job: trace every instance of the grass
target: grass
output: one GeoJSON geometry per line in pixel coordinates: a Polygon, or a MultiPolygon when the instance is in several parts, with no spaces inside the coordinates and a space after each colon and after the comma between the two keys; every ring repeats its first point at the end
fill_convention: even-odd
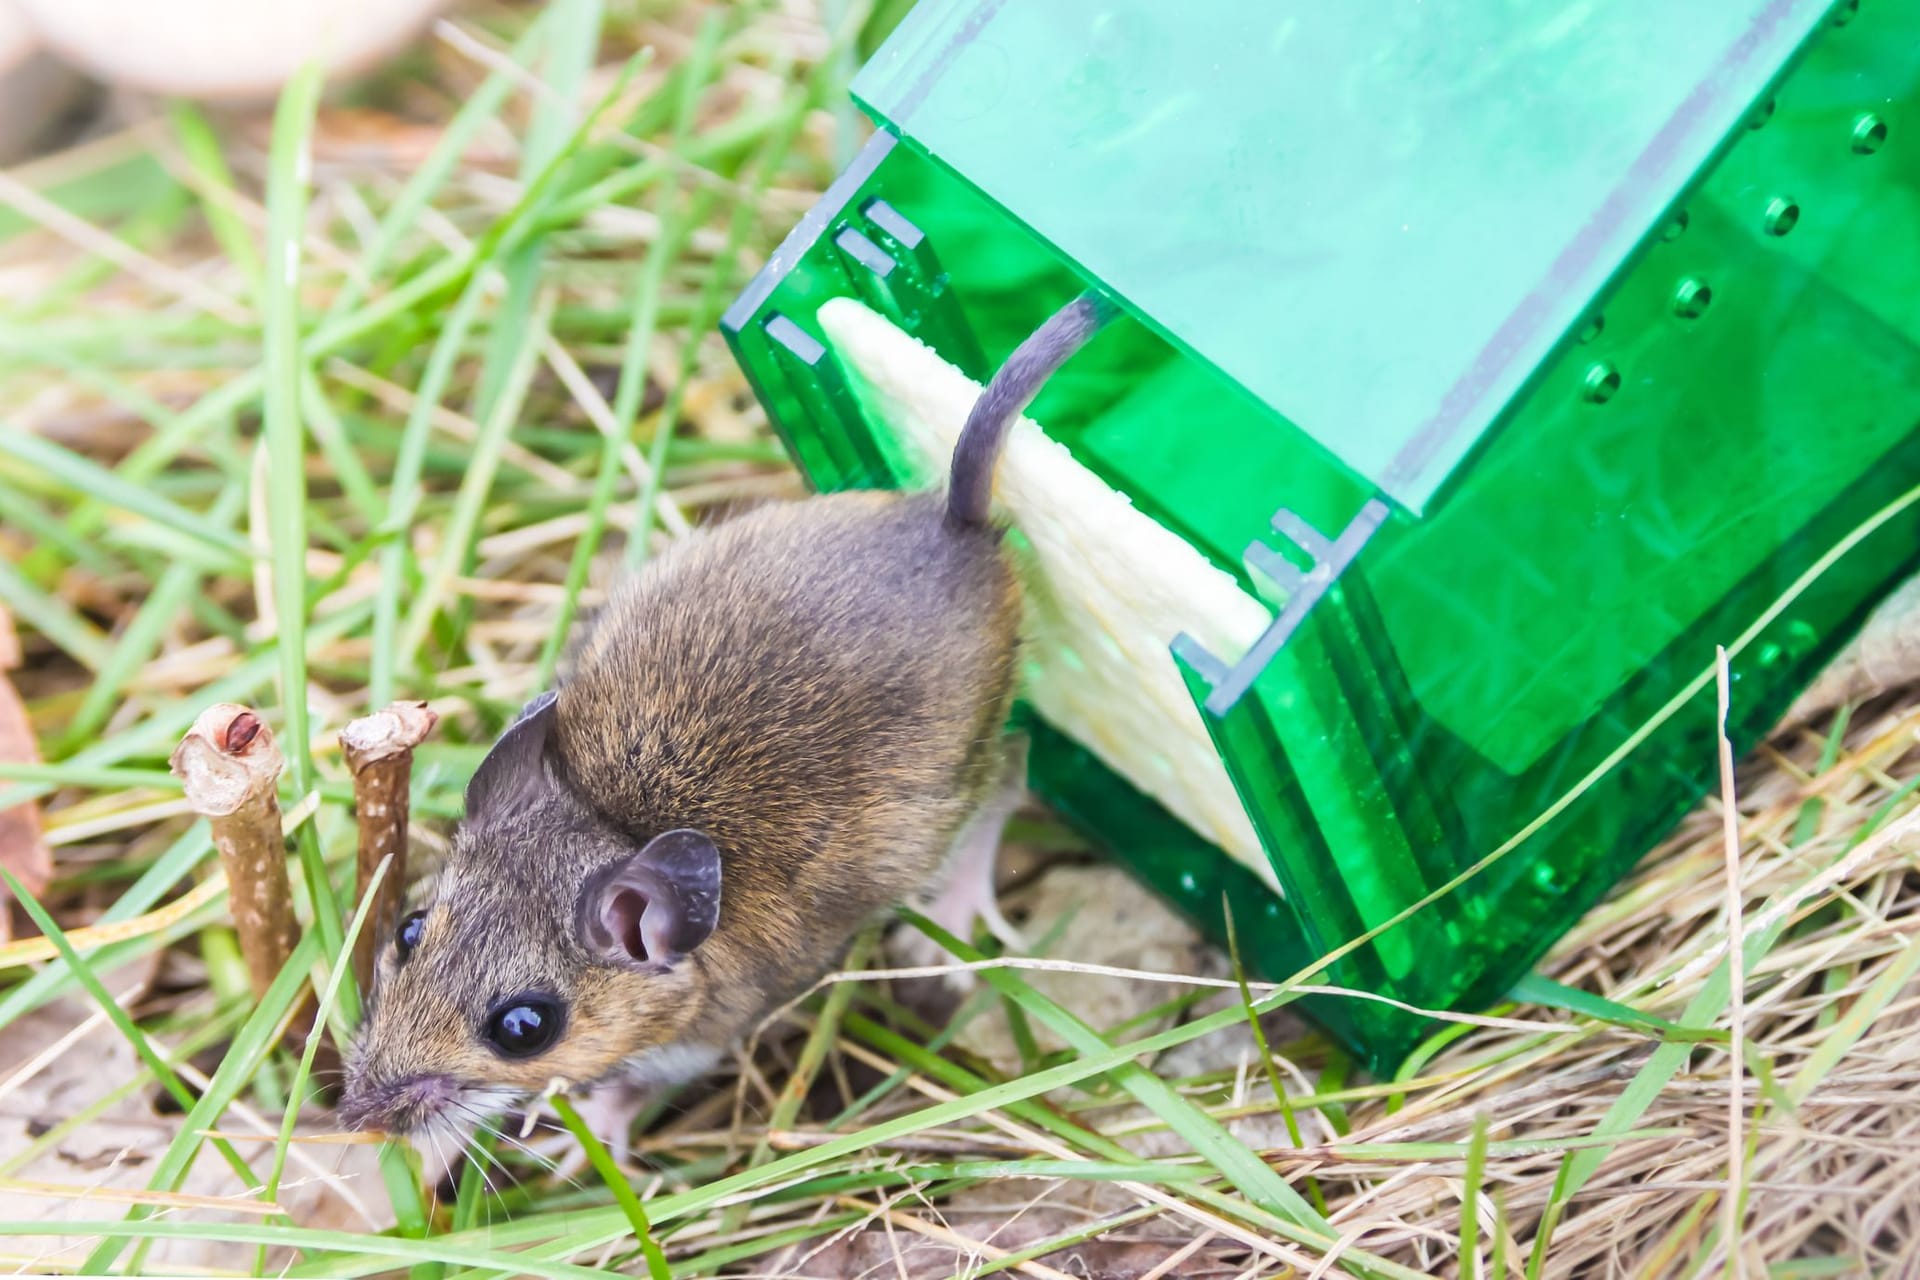
{"type": "Polygon", "coordinates": [[[309,1084],[320,1042],[286,1045],[283,1029],[312,990],[340,1028],[356,1020],[351,794],[334,735],[345,721],[397,696],[431,699],[443,726],[415,766],[416,847],[440,844],[483,745],[553,673],[567,629],[616,573],[730,504],[801,492],[715,332],[715,317],[833,175],[855,133],[842,83],[901,5],[564,0],[476,5],[342,104],[299,80],[268,120],[171,105],[15,172],[0,188],[0,601],[21,627],[28,661],[15,673],[46,762],[0,765],[0,803],[42,802],[60,876],[26,911],[46,936],[0,944],[0,1268],[301,1276],[662,1275],[1331,1275],[1892,1274],[1919,1266],[1920,881],[1911,856],[1920,711],[1876,705],[1769,745],[1564,943],[1496,1018],[1453,1020],[1390,1082],[1356,1076],[1346,1056],[1285,1012],[1300,989],[1248,983],[1234,964],[1119,1021],[1093,1016],[1100,974],[1074,973],[1084,1004],[1032,969],[989,967],[948,1025],[930,1026],[893,981],[842,981],[788,1011],[712,1081],[662,1099],[623,1168],[558,1104],[559,1122],[500,1134],[441,1205],[405,1151],[340,1145],[309,1084]],[[260,1002],[237,980],[211,843],[183,812],[164,759],[199,708],[222,699],[266,708],[290,762],[281,790],[306,935],[260,1002]],[[87,1168],[62,1155],[123,1132],[130,1113],[147,1126],[130,1162],[87,1168]],[[26,1182],[112,1189],[47,1221],[26,1182]],[[981,1020],[1005,1020],[1019,1061],[990,1061],[967,1048],[981,1020]],[[165,1089],[185,1113],[156,1120],[145,1100],[165,1089]]]}

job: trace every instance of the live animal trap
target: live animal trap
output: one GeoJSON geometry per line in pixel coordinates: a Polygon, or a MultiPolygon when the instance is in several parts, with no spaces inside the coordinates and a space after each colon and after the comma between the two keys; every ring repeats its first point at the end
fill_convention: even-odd
{"type": "MultiPolygon", "coordinates": [[[[1227,903],[1248,964],[1287,976],[1354,942],[1319,979],[1435,1010],[1495,1002],[1716,780],[1715,646],[1730,650],[1735,746],[1752,744],[1917,560],[1920,515],[1920,0],[1607,0],[1275,2],[922,0],[853,85],[880,130],[725,317],[727,337],[788,448],[820,489],[933,483],[975,388],[1029,331],[1086,284],[1103,289],[1126,313],[1043,392],[1003,464],[997,496],[1018,529],[1034,600],[1027,703],[1034,789],[1219,935],[1227,903]]],[[[1326,997],[1307,1007],[1377,1068],[1392,1068],[1424,1032],[1422,1019],[1380,1001],[1326,997]]]]}

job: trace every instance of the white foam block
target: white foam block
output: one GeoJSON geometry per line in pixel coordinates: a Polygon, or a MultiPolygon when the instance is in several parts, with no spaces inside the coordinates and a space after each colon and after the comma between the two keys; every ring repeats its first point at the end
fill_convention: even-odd
{"type": "MultiPolygon", "coordinates": [[[[1270,622],[1271,611],[1181,538],[1152,520],[1024,416],[1014,427],[995,478],[995,505],[1031,548],[1021,557],[1027,604],[1026,698],[1044,719],[1091,750],[1110,768],[1262,877],[1277,892],[1275,876],[1168,649],[1183,630],[1229,661],[1247,650],[1270,622]]],[[[893,437],[898,454],[924,485],[938,484],[980,386],[929,348],[856,300],[840,298],[821,307],[819,322],[872,411],[893,437]]]]}

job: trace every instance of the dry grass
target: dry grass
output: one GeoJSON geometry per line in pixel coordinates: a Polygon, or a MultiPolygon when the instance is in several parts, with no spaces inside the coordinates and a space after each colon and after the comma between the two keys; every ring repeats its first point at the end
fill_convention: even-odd
{"type": "MultiPolygon", "coordinates": [[[[0,600],[22,627],[26,662],[14,675],[49,765],[7,768],[4,800],[40,792],[59,873],[43,899],[132,1020],[120,1034],[38,939],[0,948],[0,1234],[0,1267],[340,1275],[402,1270],[566,1274],[569,1263],[645,1273],[633,1218],[561,1130],[509,1136],[439,1212],[417,1200],[402,1155],[336,1141],[318,1105],[278,1144],[294,1059],[264,1049],[298,982],[256,1011],[224,920],[223,886],[162,762],[198,709],[223,697],[276,707],[275,684],[304,683],[305,731],[275,713],[295,775],[281,797],[299,858],[307,963],[335,974],[354,868],[340,726],[395,695],[429,698],[444,726],[416,770],[416,842],[437,847],[480,746],[550,673],[557,636],[612,569],[728,506],[800,492],[713,327],[723,306],[835,171],[848,132],[837,56],[867,10],[848,4],[833,29],[807,4],[608,3],[596,53],[580,63],[509,55],[535,9],[472,6],[356,102],[324,106],[313,127],[134,107],[131,122],[1,178],[0,307],[0,600]],[[418,209],[380,228],[492,72],[503,92],[418,209]],[[132,1052],[136,1035],[204,1101],[191,1121],[154,1115],[146,1100],[164,1074],[132,1052]],[[265,277],[298,244],[298,295],[265,277]],[[216,1139],[257,1172],[244,1180],[207,1147],[216,1139]],[[315,159],[304,205],[295,153],[315,159]]],[[[1116,976],[1044,974],[1000,968],[955,1024],[1022,1011],[1007,1033],[1018,1061],[997,1065],[952,1047],[895,982],[843,982],[792,1011],[711,1086],[676,1096],[637,1144],[633,1181],[675,1275],[1256,1277],[1292,1274],[1460,1274],[1463,1234],[1477,1275],[1920,1275],[1920,843],[1905,780],[1920,764],[1920,711],[1876,705],[1828,740],[1803,729],[1742,766],[1732,838],[1713,801],[1560,947],[1543,971],[1560,982],[1689,1029],[1743,1028],[1740,1071],[1723,1034],[1670,1034],[1528,1003],[1455,1024],[1394,1083],[1353,1079],[1341,1054],[1279,1012],[1266,1023],[1300,1140],[1291,1139],[1232,991],[1148,985],[1156,1015],[1087,1027],[1116,976]],[[1102,1046],[1146,1038],[1149,1075],[1102,1046]],[[1728,982],[1729,928],[1747,940],[1748,969],[1728,982]]],[[[600,18],[596,4],[565,0],[546,8],[556,44],[600,18]]],[[[1039,818],[1028,845],[1072,846],[1039,818]]]]}

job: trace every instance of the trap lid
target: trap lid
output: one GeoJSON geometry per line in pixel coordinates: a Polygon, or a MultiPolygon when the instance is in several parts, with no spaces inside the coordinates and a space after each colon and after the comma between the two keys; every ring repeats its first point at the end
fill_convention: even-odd
{"type": "Polygon", "coordinates": [[[1763,103],[1767,85],[1826,12],[1826,0],[1606,0],[1342,0],[1209,0],[1191,5],[1158,0],[921,0],[853,83],[853,95],[873,116],[954,171],[1120,297],[1173,343],[1208,362],[1406,508],[1419,512],[1563,337],[1583,326],[1590,303],[1693,176],[1763,103]]]}

